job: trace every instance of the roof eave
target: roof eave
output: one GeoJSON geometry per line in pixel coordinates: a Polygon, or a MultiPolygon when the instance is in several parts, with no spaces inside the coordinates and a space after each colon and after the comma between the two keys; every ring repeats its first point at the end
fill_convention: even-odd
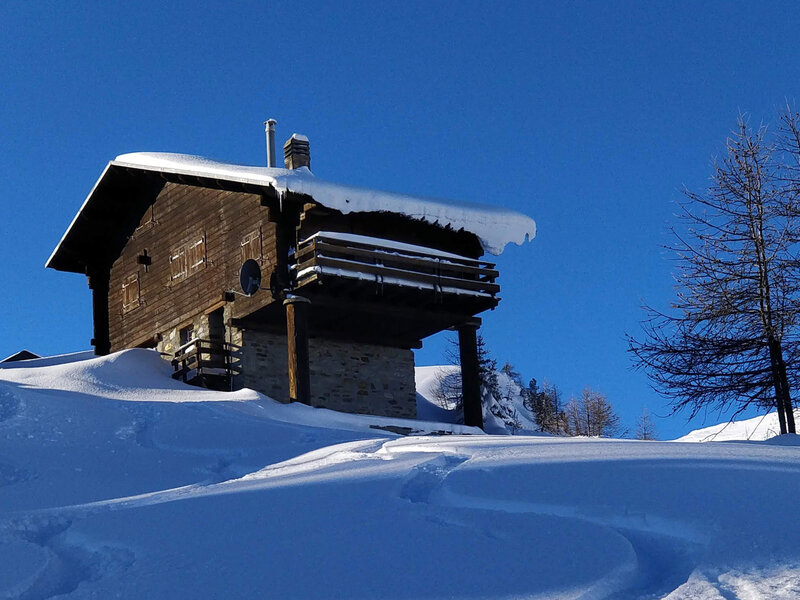
{"type": "Polygon", "coordinates": [[[113,161],[109,161],[87,196],[64,234],[46,262],[45,268],[52,268],[56,270],[69,271],[69,269],[59,268],[58,263],[58,255],[67,239],[74,228],[76,223],[98,188],[113,164],[113,161]]]}
{"type": "Polygon", "coordinates": [[[55,248],[46,262],[44,267],[66,272],[84,272],[77,266],[78,262],[67,257],[70,238],[75,234],[76,225],[85,213],[88,207],[94,200],[98,190],[109,177],[114,170],[136,171],[160,175],[166,180],[172,180],[176,177],[185,183],[184,178],[196,180],[197,184],[213,186],[228,182],[241,186],[242,190],[259,192],[274,196],[278,193],[273,181],[243,176],[239,177],[229,175],[210,174],[199,170],[172,167],[162,167],[129,163],[124,161],[112,160],[105,167],[55,248]]]}
{"type": "Polygon", "coordinates": [[[265,188],[276,188],[277,180],[272,177],[261,178],[255,177],[249,177],[243,174],[223,173],[215,173],[199,169],[195,169],[171,165],[167,166],[149,165],[145,164],[133,163],[117,160],[112,160],[109,165],[125,168],[171,175],[180,175],[188,177],[194,177],[200,179],[225,181],[265,188]]]}

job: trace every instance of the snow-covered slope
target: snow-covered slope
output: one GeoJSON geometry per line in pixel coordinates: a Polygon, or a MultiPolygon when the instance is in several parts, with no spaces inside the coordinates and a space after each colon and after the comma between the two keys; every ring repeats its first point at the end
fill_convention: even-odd
{"type": "MultiPolygon", "coordinates": [[[[762,441],[781,434],[777,412],[773,412],[754,418],[722,423],[692,431],[678,440],[692,442],[745,440],[762,441]]],[[[795,421],[800,423],[800,408],[795,413],[795,421]]]]}
{"type": "MultiPolygon", "coordinates": [[[[418,417],[422,419],[452,423],[458,423],[462,418],[461,412],[442,400],[441,390],[443,386],[447,387],[447,380],[460,378],[460,367],[448,365],[415,367],[418,417]]],[[[495,415],[499,412],[495,398],[485,399],[483,407],[484,430],[488,433],[497,435],[520,434],[539,434],[539,428],[530,412],[524,406],[520,387],[505,373],[497,371],[498,387],[510,417],[516,422],[515,427],[495,415]]]]}
{"type": "MultiPolygon", "coordinates": [[[[133,350],[100,359],[77,355],[0,367],[0,598],[618,598],[797,598],[800,593],[800,551],[797,510],[781,511],[797,502],[800,446],[760,443],[695,444],[477,435],[398,436],[381,429],[390,421],[280,404],[249,391],[227,394],[194,389],[172,381],[165,366],[153,351],[133,350]]],[[[421,431],[448,427],[411,422],[394,422],[421,431]]]]}

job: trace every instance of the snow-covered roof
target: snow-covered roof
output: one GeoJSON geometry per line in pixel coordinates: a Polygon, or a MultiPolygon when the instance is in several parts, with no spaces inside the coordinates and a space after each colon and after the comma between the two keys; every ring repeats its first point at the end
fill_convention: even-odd
{"type": "Polygon", "coordinates": [[[224,163],[201,157],[183,154],[142,152],[120,155],[109,165],[189,176],[203,177],[273,188],[280,193],[291,192],[310,196],[319,204],[346,214],[354,212],[391,212],[458,230],[467,230],[478,237],[484,250],[498,256],[509,242],[521,244],[535,237],[536,225],[532,218],[515,211],[495,206],[441,200],[387,192],[324,181],[314,176],[309,169],[302,167],[294,170],[224,163]]]}
{"type": "Polygon", "coordinates": [[[23,349],[5,358],[0,360],[0,363],[8,363],[15,362],[41,358],[36,354],[31,352],[26,349],[23,349]]]}

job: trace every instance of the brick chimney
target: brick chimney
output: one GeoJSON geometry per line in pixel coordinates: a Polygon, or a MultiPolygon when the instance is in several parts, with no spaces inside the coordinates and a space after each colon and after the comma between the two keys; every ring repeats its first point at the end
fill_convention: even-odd
{"type": "Polygon", "coordinates": [[[288,139],[284,145],[284,161],[287,169],[295,169],[301,167],[305,167],[310,168],[310,157],[309,142],[307,137],[303,135],[295,133],[288,139]]]}

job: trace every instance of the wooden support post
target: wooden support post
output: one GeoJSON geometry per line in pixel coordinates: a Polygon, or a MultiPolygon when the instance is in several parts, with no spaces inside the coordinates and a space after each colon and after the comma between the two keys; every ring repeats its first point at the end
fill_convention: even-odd
{"type": "Polygon", "coordinates": [[[108,269],[91,269],[87,274],[89,287],[92,291],[93,337],[91,341],[96,355],[106,355],[110,353],[109,299],[109,287],[110,273],[108,269]]]}
{"type": "Polygon", "coordinates": [[[310,381],[308,313],[310,302],[307,298],[291,295],[283,302],[286,309],[287,329],[289,390],[290,400],[310,405],[311,401],[310,381]]]}
{"type": "Polygon", "coordinates": [[[477,331],[480,325],[480,320],[476,319],[463,324],[457,327],[461,368],[463,413],[465,425],[483,428],[483,422],[481,396],[480,390],[481,384],[480,380],[477,341],[477,331]]]}

